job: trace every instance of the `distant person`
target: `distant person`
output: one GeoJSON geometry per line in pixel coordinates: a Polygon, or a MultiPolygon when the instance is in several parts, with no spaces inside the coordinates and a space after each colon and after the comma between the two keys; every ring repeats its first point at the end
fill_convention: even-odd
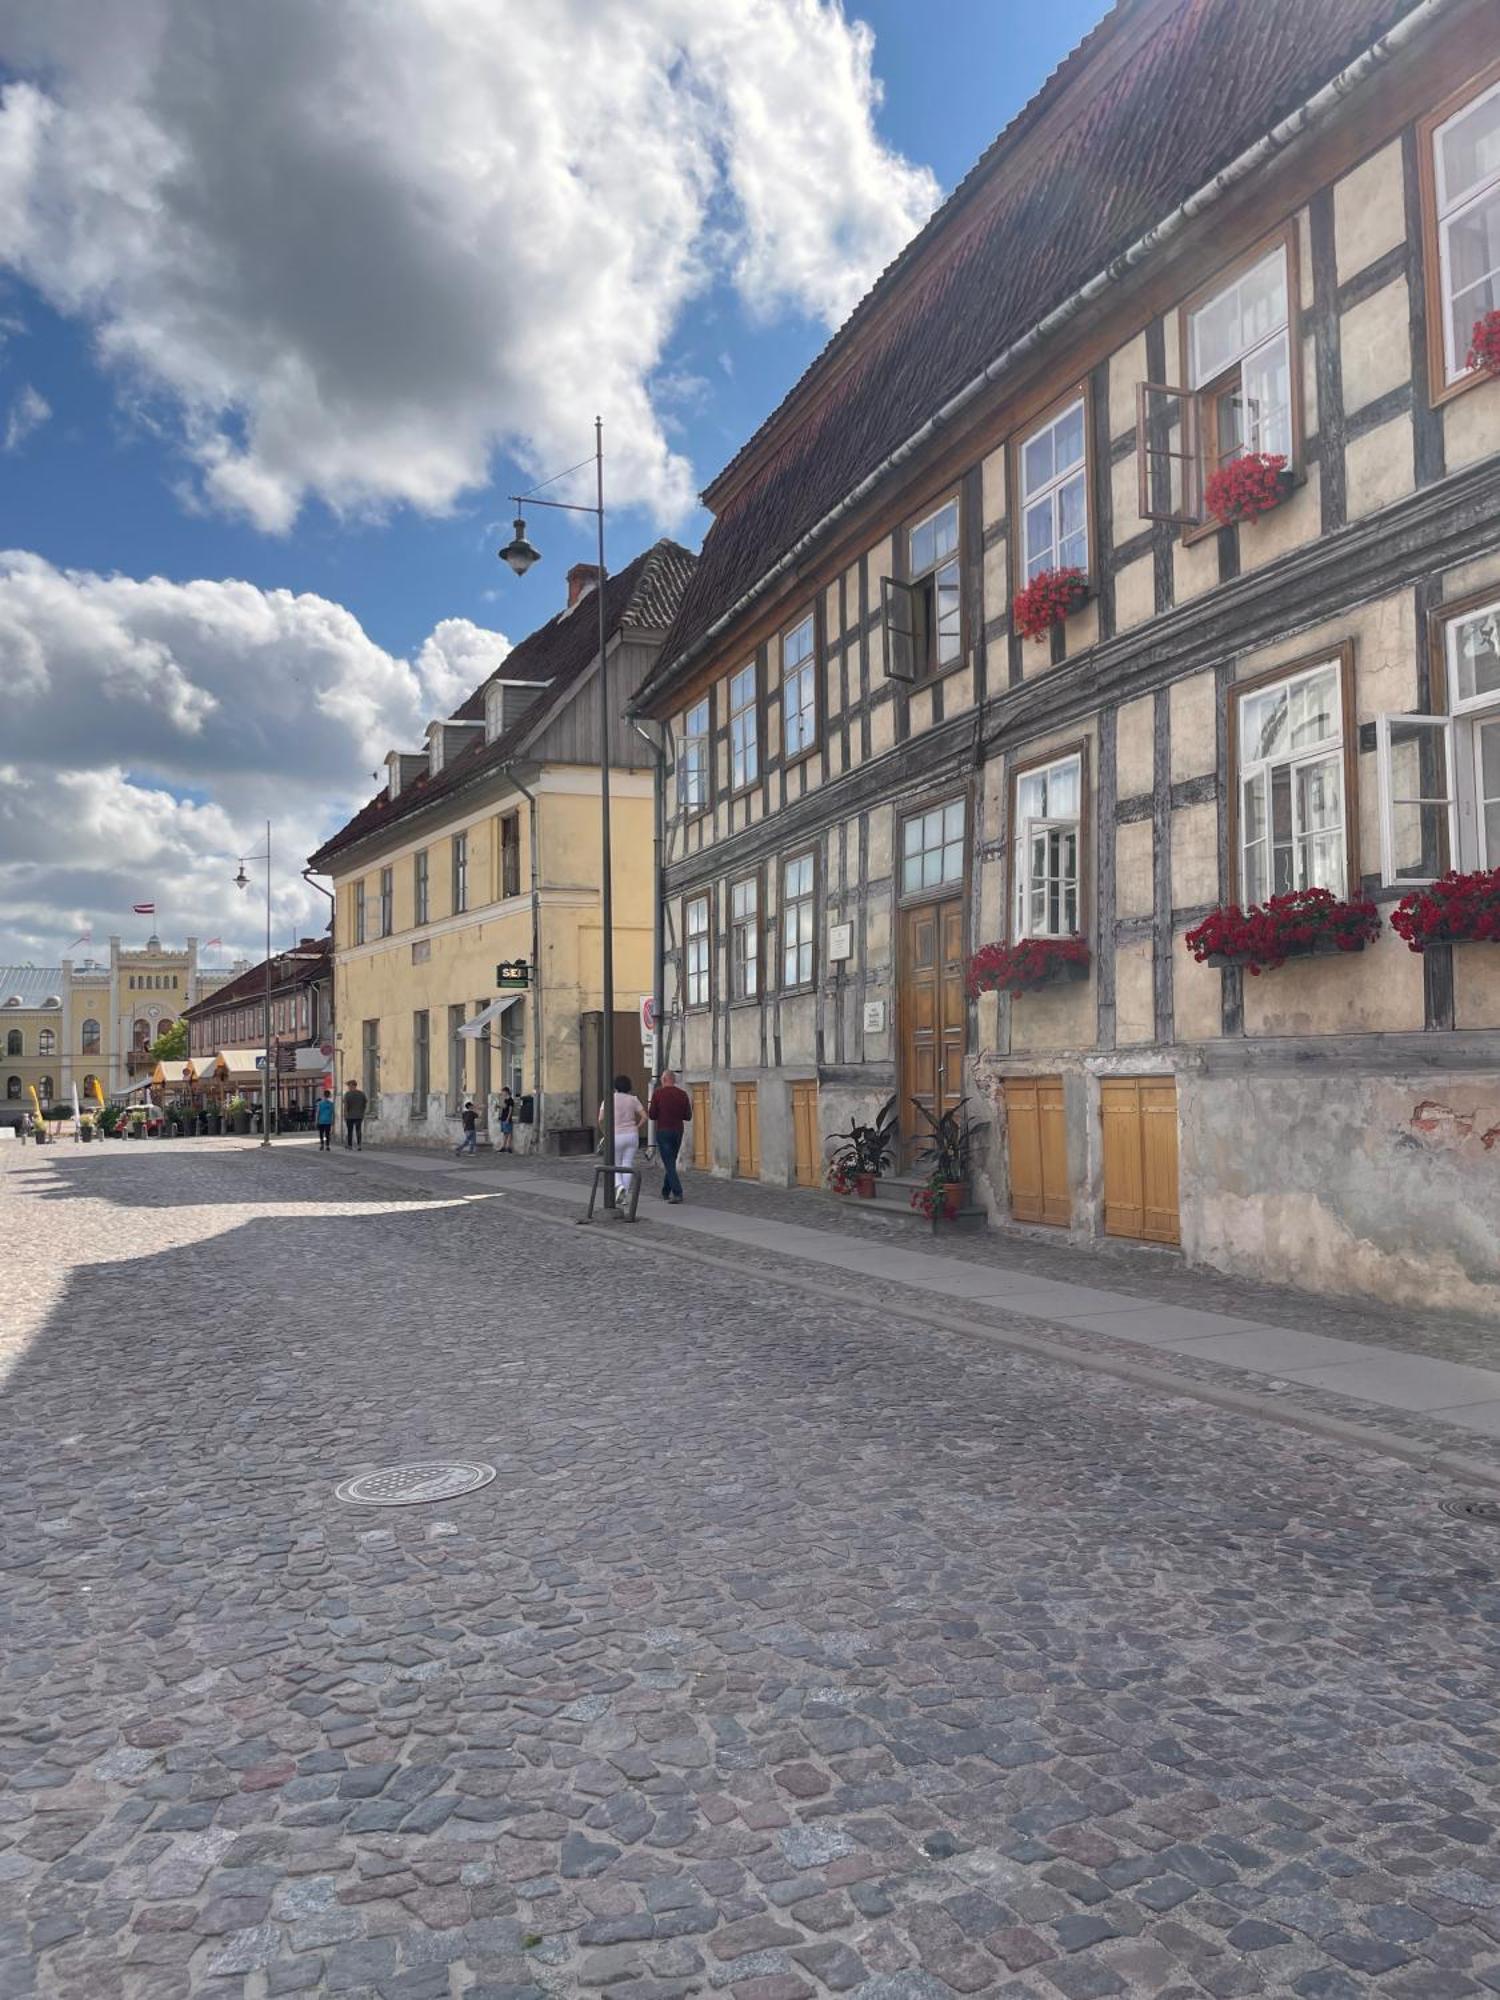
{"type": "Polygon", "coordinates": [[[500,1153],[514,1153],[514,1136],[515,1102],[511,1089],[507,1088],[503,1093],[499,1107],[500,1153]]]}
{"type": "Polygon", "coordinates": [[[325,1089],[315,1107],[315,1119],[320,1151],[331,1151],[331,1136],[334,1125],[336,1110],[331,1090],[325,1089]]]}
{"type": "Polygon", "coordinates": [[[664,1070],[650,1101],[648,1116],[655,1126],[657,1148],[663,1168],[662,1198],[680,1205],[684,1198],[677,1163],[685,1135],[685,1127],[692,1119],[692,1107],[690,1095],[677,1085],[674,1071],[664,1070]]]}
{"type": "Polygon", "coordinates": [[[362,1128],[367,1109],[367,1096],[358,1086],[357,1080],[351,1080],[344,1093],[343,1104],[346,1149],[362,1149],[362,1128]]]}
{"type": "Polygon", "coordinates": [[[464,1101],[461,1116],[463,1137],[459,1145],[454,1148],[456,1154],[474,1154],[477,1150],[478,1114],[472,1099],[464,1101]]]}
{"type": "MultiPolygon", "coordinates": [[[[630,1186],[630,1170],[633,1166],[642,1132],[646,1122],[646,1110],[634,1092],[630,1077],[622,1073],[614,1078],[612,1105],[613,1127],[617,1200],[627,1194],[630,1186]]],[[[606,1115],[606,1105],[601,1102],[598,1115],[601,1129],[606,1115]]]]}

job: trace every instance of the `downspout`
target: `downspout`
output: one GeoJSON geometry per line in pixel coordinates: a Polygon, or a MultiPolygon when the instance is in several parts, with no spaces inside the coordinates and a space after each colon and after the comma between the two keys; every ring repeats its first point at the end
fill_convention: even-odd
{"type": "Polygon", "coordinates": [[[1419,4],[1335,77],[1183,201],[990,362],[893,451],[801,537],[672,663],[663,689],[652,690],[653,698],[668,688],[781,576],[795,569],[833,527],[859,506],[885,479],[925,447],[1003,373],[1049,339],[1097,297],[1287,147],[1404,48],[1413,37],[1459,0],[1419,0],[1419,4]]]}
{"type": "Polygon", "coordinates": [[[532,950],[531,959],[535,999],[533,1033],[533,1145],[535,1151],[541,1151],[543,1098],[542,1093],[542,1056],[543,1034],[540,900],[539,815],[536,796],[517,775],[515,766],[508,764],[501,767],[505,776],[528,803],[530,890],[532,918],[532,950]]]}
{"type": "MultiPolygon", "coordinates": [[[[631,717],[633,727],[652,750],[655,761],[654,794],[653,904],[653,1005],[655,1024],[655,1059],[651,1078],[652,1096],[665,1066],[666,1036],[664,993],[665,827],[666,823],[665,776],[667,725],[661,725],[662,741],[656,741],[639,720],[631,717]]],[[[655,1145],[655,1130],[653,1121],[648,1129],[648,1144],[655,1145]]]]}

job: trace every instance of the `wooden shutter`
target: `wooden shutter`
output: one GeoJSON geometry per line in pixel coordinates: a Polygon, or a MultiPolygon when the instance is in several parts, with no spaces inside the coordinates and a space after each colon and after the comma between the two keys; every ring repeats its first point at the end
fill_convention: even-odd
{"type": "Polygon", "coordinates": [[[915,681],[918,669],[918,630],[919,626],[918,591],[912,584],[885,576],[882,580],[882,606],[885,635],[886,672],[889,678],[906,682],[915,681]]]}
{"type": "Polygon", "coordinates": [[[1174,1244],[1180,1240],[1178,1178],[1177,1099],[1175,1082],[1169,1079],[1141,1080],[1140,1089],[1142,1139],[1143,1235],[1149,1241],[1174,1244]]]}
{"type": "Polygon", "coordinates": [[[798,1186],[808,1187],[817,1186],[819,1179],[818,1085],[815,1081],[791,1084],[791,1105],[794,1143],[795,1179],[798,1186]]]}
{"type": "Polygon", "coordinates": [[[1067,1151],[1062,1078],[1053,1076],[1039,1079],[1037,1085],[1037,1113],[1040,1143],[1042,1219],[1047,1224],[1066,1226],[1071,1222],[1071,1202],[1067,1166],[1067,1151]]]}
{"type": "Polygon", "coordinates": [[[1100,1089],[1106,1234],[1139,1239],[1144,1235],[1144,1205],[1139,1094],[1135,1079],[1102,1081],[1100,1089]]]}
{"type": "Polygon", "coordinates": [[[736,1139],[736,1174],[743,1178],[759,1178],[758,1089],[754,1083],[735,1085],[736,1139]]]}
{"type": "Polygon", "coordinates": [[[1143,519],[1195,525],[1201,518],[1201,472],[1197,400],[1192,392],[1161,384],[1143,383],[1137,385],[1137,434],[1138,512],[1143,519]]]}
{"type": "Polygon", "coordinates": [[[1071,1222],[1071,1197],[1069,1187],[1062,1078],[1052,1076],[1033,1079],[1006,1079],[1004,1087],[1011,1184],[1011,1213],[1015,1220],[1064,1226],[1071,1222]]]}
{"type": "Polygon", "coordinates": [[[707,1083],[698,1083],[691,1086],[692,1118],[690,1126],[692,1165],[707,1172],[712,1166],[712,1138],[710,1089],[707,1083]]]}

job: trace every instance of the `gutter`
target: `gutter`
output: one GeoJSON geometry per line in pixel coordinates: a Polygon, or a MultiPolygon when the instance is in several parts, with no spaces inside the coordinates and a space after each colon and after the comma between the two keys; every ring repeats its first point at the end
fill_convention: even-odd
{"type": "MultiPolygon", "coordinates": [[[[653,698],[662,698],[714,641],[878,487],[965,412],[970,404],[1014,365],[1067,324],[1100,295],[1290,145],[1397,54],[1418,33],[1459,0],[1418,0],[1418,4],[1386,33],[1305,102],[1245,150],[988,363],[821,518],[675,660],[653,698]]],[[[633,719],[640,711],[634,702],[626,713],[633,719]]]]}

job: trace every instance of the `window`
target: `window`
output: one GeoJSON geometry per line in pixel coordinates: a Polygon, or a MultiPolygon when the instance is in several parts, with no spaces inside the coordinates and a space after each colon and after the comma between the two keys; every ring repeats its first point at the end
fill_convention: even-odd
{"type": "Polygon", "coordinates": [[[1342,663],[1334,658],[1267,683],[1233,692],[1239,898],[1247,905],[1263,903],[1270,896],[1317,886],[1345,896],[1349,876],[1346,825],[1342,663]]]}
{"type": "Polygon", "coordinates": [[[99,1054],[101,1047],[101,1024],[96,1018],[88,1017],[81,1024],[81,1052],[85,1054],[99,1054]]]}
{"type": "Polygon", "coordinates": [[[1080,929],[1080,864],[1082,803],[1082,757],[1077,753],[1016,774],[1014,789],[1014,938],[1076,936],[1080,929]]]}
{"type": "Polygon", "coordinates": [[[24,1057],[24,1040],[22,1031],[16,1028],[7,1031],[6,1042],[6,1053],[8,1057],[24,1057]]]}
{"type": "Polygon", "coordinates": [[[1019,456],[1022,513],[1022,583],[1028,583],[1042,571],[1071,567],[1087,572],[1089,565],[1085,400],[1081,395],[1021,444],[1019,456]]]}
{"type": "Polygon", "coordinates": [[[1450,609],[1438,617],[1435,652],[1449,713],[1377,717],[1377,743],[1381,788],[1382,875],[1385,882],[1397,886],[1434,880],[1453,866],[1462,872],[1500,867],[1500,597],[1450,609]]]}
{"type": "Polygon", "coordinates": [[[353,893],[354,903],[354,943],[361,946],[366,940],[366,895],[364,881],[355,884],[353,893]]]}
{"type": "Polygon", "coordinates": [[[430,1088],[430,1023],[428,1010],[416,1010],[413,1015],[413,1051],[410,1114],[413,1119],[425,1119],[428,1114],[428,1100],[430,1088]]]}
{"type": "Polygon", "coordinates": [[[681,803],[687,811],[705,810],[710,800],[710,699],[707,695],[687,711],[684,722],[680,785],[681,803]]]}
{"type": "Polygon", "coordinates": [[[959,554],[959,507],[956,497],[913,526],[907,535],[909,580],[882,579],[883,612],[887,637],[886,660],[888,674],[894,679],[911,681],[959,662],[962,658],[961,573],[959,554]]]}
{"type": "Polygon", "coordinates": [[[1465,363],[1475,323],[1489,311],[1500,308],[1500,81],[1496,81],[1436,124],[1430,124],[1431,154],[1424,158],[1424,205],[1428,208],[1429,234],[1436,237],[1435,269],[1442,334],[1441,369],[1433,353],[1433,392],[1474,379],[1465,363]]]}
{"type": "Polygon", "coordinates": [[[961,799],[928,810],[904,821],[902,832],[901,889],[903,895],[963,881],[964,868],[965,805],[961,799]]]}
{"type": "Polygon", "coordinates": [[[501,897],[507,898],[519,895],[521,879],[520,856],[520,817],[517,811],[500,817],[501,897]]]}
{"type": "Polygon", "coordinates": [[[759,878],[752,877],[731,886],[730,966],[732,998],[736,1000],[755,999],[759,992],[759,878]]]}
{"type": "Polygon", "coordinates": [[[710,1002],[710,926],[709,903],[707,896],[690,899],[685,908],[685,945],[686,1003],[688,1007],[705,1007],[710,1002]]]}
{"type": "Polygon", "coordinates": [[[452,836],[452,909],[454,914],[466,912],[468,906],[467,897],[468,839],[466,831],[452,836]]]}
{"type": "Polygon", "coordinates": [[[22,1092],[22,1081],[19,1076],[12,1075],[7,1078],[6,1093],[7,1099],[11,1100],[20,1099],[22,1092]]]}
{"type": "Polygon", "coordinates": [[[463,1002],[448,1006],[449,1076],[449,1113],[456,1116],[461,1111],[466,1085],[466,1061],[467,1041],[460,1033],[466,1018],[466,1010],[463,1002]]]}
{"type": "Polygon", "coordinates": [[[368,1114],[373,1117],[379,1115],[378,1101],[380,1088],[381,1056],[380,1047],[380,1024],[378,1019],[367,1019],[362,1022],[362,1082],[367,1101],[368,1114]]]}
{"type": "Polygon", "coordinates": [[[39,1097],[44,1105],[51,1105],[55,1094],[53,1077],[44,1075],[40,1080],[39,1089],[39,1097]]]}
{"type": "Polygon", "coordinates": [[[783,967],[783,987],[788,988],[811,985],[814,977],[815,862],[810,852],[791,859],[784,864],[781,921],[783,967]]]}
{"type": "Polygon", "coordinates": [[[731,788],[736,791],[754,782],[758,775],[758,696],[756,667],[753,661],[729,678],[729,716],[731,760],[731,788]]]}
{"type": "Polygon", "coordinates": [[[393,927],[393,869],[388,866],[382,868],[379,873],[379,936],[384,937],[391,935],[393,927]]]}
{"type": "Polygon", "coordinates": [[[39,1031],[37,1053],[39,1057],[50,1057],[56,1053],[56,1035],[54,1030],[50,1028],[43,1028],[39,1031]]]}
{"type": "Polygon", "coordinates": [[[82,1081],[81,1090],[83,1095],[86,1099],[95,1096],[97,1079],[93,1073],[86,1073],[82,1081]]]}
{"type": "Polygon", "coordinates": [[[782,637],[783,757],[788,762],[814,747],[817,712],[814,618],[810,614],[782,637]]]}
{"type": "Polygon", "coordinates": [[[413,856],[413,920],[415,926],[422,926],[428,923],[430,906],[429,862],[429,851],[423,848],[413,856]]]}

